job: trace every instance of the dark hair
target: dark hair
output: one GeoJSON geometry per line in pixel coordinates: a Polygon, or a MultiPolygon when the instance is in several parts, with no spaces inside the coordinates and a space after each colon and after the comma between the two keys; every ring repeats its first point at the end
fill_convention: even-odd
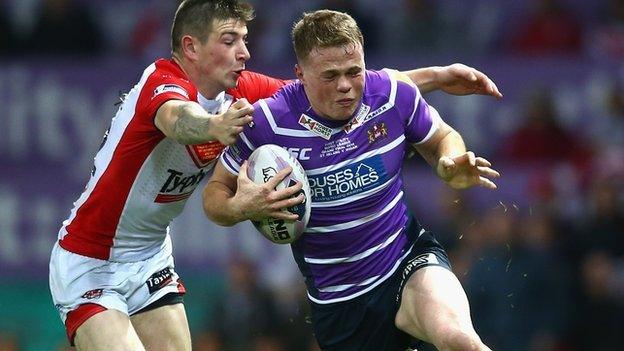
{"type": "Polygon", "coordinates": [[[304,60],[314,48],[323,48],[339,46],[350,44],[359,44],[363,45],[363,36],[356,22],[350,15],[340,12],[328,10],[320,10],[309,13],[305,13],[299,21],[295,23],[291,34],[294,48],[296,55],[299,60],[304,60]]]}
{"type": "Polygon", "coordinates": [[[251,21],[254,17],[254,9],[249,3],[237,0],[183,0],[179,6],[174,17],[171,33],[171,46],[174,53],[179,52],[181,38],[185,35],[190,35],[196,37],[202,42],[206,40],[212,29],[212,26],[215,19],[222,20],[234,19],[246,22],[251,21]]]}

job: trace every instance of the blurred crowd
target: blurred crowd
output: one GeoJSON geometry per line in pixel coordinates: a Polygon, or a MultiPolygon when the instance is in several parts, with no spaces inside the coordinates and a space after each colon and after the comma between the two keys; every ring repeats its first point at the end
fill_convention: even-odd
{"type": "MultiPolygon", "coordinates": [[[[367,53],[434,53],[460,49],[464,55],[482,55],[503,54],[527,56],[556,55],[586,55],[601,58],[621,59],[624,54],[624,1],[620,0],[534,0],[518,2],[504,2],[493,0],[393,0],[381,2],[372,0],[272,0],[268,1],[250,0],[259,9],[256,20],[251,24],[250,45],[255,58],[268,61],[290,55],[289,29],[294,21],[303,11],[318,8],[330,8],[348,12],[355,17],[364,33],[367,53]]],[[[175,0],[95,0],[7,0],[0,3],[0,52],[15,54],[46,55],[146,55],[150,57],[155,53],[168,52],[168,34],[172,13],[179,2],[175,0]]]]}
{"type": "MultiPolygon", "coordinates": [[[[476,329],[492,349],[510,351],[614,351],[624,346],[624,139],[624,69],[617,64],[624,59],[624,0],[535,0],[516,2],[489,0],[452,1],[426,0],[361,1],[333,0],[257,0],[257,19],[250,25],[252,62],[271,62],[292,59],[288,31],[293,20],[304,10],[323,7],[347,11],[357,19],[365,35],[367,55],[378,56],[449,54],[454,57],[498,57],[554,59],[552,65],[580,57],[614,64],[615,71],[600,71],[583,78],[578,85],[566,90],[552,81],[530,86],[505,102],[510,108],[505,125],[478,134],[463,127],[469,145],[479,145],[479,149],[507,174],[521,174],[526,187],[522,201],[479,204],[468,194],[445,189],[436,193],[437,217],[422,219],[437,234],[451,256],[452,266],[468,293],[476,329]]],[[[108,1],[64,0],[8,0],[0,3],[0,60],[8,61],[17,56],[122,56],[149,60],[168,55],[170,21],[177,2],[160,0],[108,1]]],[[[302,282],[296,277],[279,285],[266,284],[258,273],[262,260],[232,258],[222,276],[226,283],[208,304],[203,326],[193,331],[196,351],[232,350],[273,351],[316,350],[309,321],[306,297],[302,282]]],[[[0,331],[0,350],[18,350],[17,339],[0,331]]]]}

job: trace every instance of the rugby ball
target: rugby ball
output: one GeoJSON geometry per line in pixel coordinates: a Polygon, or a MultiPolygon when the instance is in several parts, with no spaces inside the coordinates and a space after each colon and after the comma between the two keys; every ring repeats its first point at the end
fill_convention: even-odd
{"type": "Polygon", "coordinates": [[[259,185],[267,182],[279,171],[290,166],[293,170],[284,180],[277,185],[276,189],[279,190],[296,184],[296,182],[301,182],[303,186],[299,194],[303,193],[305,198],[304,202],[295,206],[289,207],[287,211],[298,215],[298,220],[294,221],[289,221],[273,218],[268,218],[259,222],[251,221],[254,225],[266,238],[275,243],[280,244],[290,244],[299,238],[304,231],[309,220],[311,211],[310,194],[310,189],[307,177],[303,168],[296,158],[291,155],[288,151],[281,147],[273,144],[267,144],[259,147],[251,154],[248,160],[248,167],[247,174],[250,179],[259,185]]]}

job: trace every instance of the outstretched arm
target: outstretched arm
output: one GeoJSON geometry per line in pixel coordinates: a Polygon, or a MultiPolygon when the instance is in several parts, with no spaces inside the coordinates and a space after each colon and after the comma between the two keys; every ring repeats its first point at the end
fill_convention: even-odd
{"type": "Polygon", "coordinates": [[[257,184],[247,177],[247,164],[246,160],[240,168],[238,176],[231,174],[221,163],[217,163],[213,174],[203,192],[203,205],[206,215],[214,222],[223,226],[230,226],[248,219],[258,221],[270,217],[293,221],[298,219],[297,215],[281,210],[302,203],[305,195],[294,196],[301,190],[301,183],[279,190],[275,190],[276,186],[291,172],[291,168],[283,169],[267,182],[263,184],[257,184]]]}
{"type": "Polygon", "coordinates": [[[230,107],[225,113],[214,115],[208,114],[198,103],[190,101],[170,100],[161,105],[156,114],[154,122],[157,128],[167,136],[184,145],[205,143],[210,141],[217,140],[226,145],[234,143],[239,133],[242,132],[244,125],[252,121],[253,106],[248,103],[245,99],[240,99],[230,106],[230,107]]]}
{"type": "Polygon", "coordinates": [[[476,185],[480,185],[490,189],[498,188],[492,179],[500,177],[499,173],[491,168],[491,163],[482,157],[476,157],[472,151],[467,151],[461,135],[446,123],[440,120],[440,125],[430,139],[423,143],[418,145],[414,145],[416,149],[435,170],[438,176],[450,186],[456,189],[462,189],[471,187],[476,185]]]}
{"type": "Polygon", "coordinates": [[[454,95],[468,95],[472,94],[489,95],[498,98],[502,98],[502,94],[499,91],[495,83],[483,73],[474,68],[458,63],[447,66],[436,66],[417,69],[401,72],[406,74],[418,87],[422,94],[436,90],[440,90],[446,93],[454,95]]]}

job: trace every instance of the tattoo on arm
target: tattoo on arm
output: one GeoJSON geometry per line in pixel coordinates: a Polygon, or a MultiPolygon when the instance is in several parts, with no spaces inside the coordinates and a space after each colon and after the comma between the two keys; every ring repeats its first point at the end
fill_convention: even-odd
{"type": "Polygon", "coordinates": [[[174,139],[179,142],[186,145],[197,144],[207,142],[213,140],[213,139],[209,132],[210,121],[206,113],[197,106],[189,104],[183,104],[177,107],[176,114],[178,115],[178,119],[174,122],[173,131],[174,139]]]}

